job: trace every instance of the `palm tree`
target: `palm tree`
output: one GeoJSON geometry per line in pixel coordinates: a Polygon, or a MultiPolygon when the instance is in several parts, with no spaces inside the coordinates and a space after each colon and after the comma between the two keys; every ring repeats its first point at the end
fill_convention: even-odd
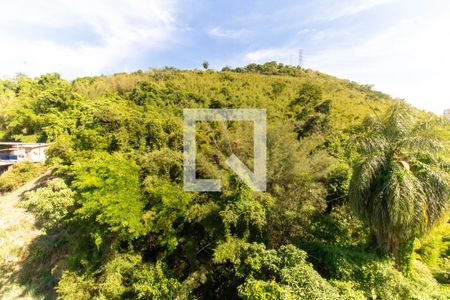
{"type": "Polygon", "coordinates": [[[420,123],[403,104],[392,107],[384,118],[370,118],[366,120],[363,126],[366,132],[358,138],[357,146],[360,157],[355,164],[349,190],[349,197],[350,203],[355,212],[367,222],[375,236],[379,247],[383,252],[392,254],[397,260],[397,265],[402,270],[405,266],[407,273],[411,262],[410,257],[412,253],[414,239],[421,236],[435,224],[443,215],[449,204],[449,163],[442,154],[445,148],[433,134],[429,123],[420,123]]]}

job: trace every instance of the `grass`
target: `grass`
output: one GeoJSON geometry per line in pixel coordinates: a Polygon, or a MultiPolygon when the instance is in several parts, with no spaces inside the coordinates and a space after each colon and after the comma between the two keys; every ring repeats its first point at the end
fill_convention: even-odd
{"type": "Polygon", "coordinates": [[[32,285],[24,285],[20,277],[22,263],[28,255],[30,245],[44,233],[35,226],[35,220],[33,215],[22,208],[18,206],[22,193],[35,187],[43,176],[41,176],[24,185],[16,191],[0,195],[0,291],[0,299],[43,299],[47,298],[36,294],[36,288],[32,285]]]}

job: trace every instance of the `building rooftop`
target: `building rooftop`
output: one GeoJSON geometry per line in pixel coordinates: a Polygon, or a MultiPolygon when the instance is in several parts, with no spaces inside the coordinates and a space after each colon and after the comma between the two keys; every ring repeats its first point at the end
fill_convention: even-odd
{"type": "Polygon", "coordinates": [[[0,142],[0,146],[9,146],[29,148],[45,147],[49,145],[45,143],[29,143],[11,142],[0,142]]]}

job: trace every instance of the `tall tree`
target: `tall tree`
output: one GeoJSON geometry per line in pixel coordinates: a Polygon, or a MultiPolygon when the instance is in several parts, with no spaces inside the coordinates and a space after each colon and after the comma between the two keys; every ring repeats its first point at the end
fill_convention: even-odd
{"type": "Polygon", "coordinates": [[[396,259],[398,267],[406,273],[410,272],[414,238],[421,236],[437,222],[442,216],[449,204],[449,163],[442,154],[445,147],[433,134],[430,126],[417,120],[409,111],[407,107],[400,105],[394,107],[381,119],[367,119],[364,125],[364,134],[357,141],[360,158],[355,165],[349,191],[349,199],[353,208],[358,215],[367,221],[377,240],[378,245],[383,252],[392,254],[396,259]]]}

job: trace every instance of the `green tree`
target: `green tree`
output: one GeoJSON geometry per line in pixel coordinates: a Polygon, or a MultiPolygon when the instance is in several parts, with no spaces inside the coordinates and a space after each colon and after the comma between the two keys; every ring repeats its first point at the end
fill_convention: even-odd
{"type": "Polygon", "coordinates": [[[76,200],[75,204],[80,207],[73,213],[82,220],[95,220],[95,223],[91,225],[93,232],[100,224],[102,231],[106,228],[109,232],[117,234],[120,239],[125,240],[129,240],[136,238],[145,233],[145,227],[143,223],[143,211],[145,204],[142,198],[138,174],[139,168],[127,155],[119,153],[108,154],[107,152],[91,152],[89,158],[85,158],[79,157],[71,167],[69,173],[73,178],[71,183],[76,193],[76,200]]]}
{"type": "Polygon", "coordinates": [[[324,133],[329,127],[332,104],[330,100],[323,101],[323,93],[322,88],[318,85],[307,83],[302,85],[299,87],[298,96],[290,102],[288,115],[294,117],[296,121],[295,127],[299,139],[309,136],[314,133],[320,132],[324,133]]]}
{"type": "Polygon", "coordinates": [[[48,229],[61,223],[61,222],[67,214],[69,209],[74,204],[74,200],[73,198],[74,194],[66,184],[63,179],[58,178],[48,181],[47,186],[28,192],[24,194],[24,200],[20,205],[34,212],[40,224],[46,229],[48,229]]]}
{"type": "Polygon", "coordinates": [[[444,169],[449,165],[440,154],[443,146],[433,135],[429,128],[416,120],[405,106],[393,106],[390,112],[382,119],[367,119],[364,128],[366,132],[358,141],[358,151],[361,157],[354,167],[354,172],[351,180],[349,194],[350,203],[358,215],[367,221],[376,238],[379,247],[385,253],[389,253],[396,257],[397,266],[408,274],[410,267],[414,238],[420,236],[441,218],[448,205],[449,195],[448,171],[444,169]]]}

